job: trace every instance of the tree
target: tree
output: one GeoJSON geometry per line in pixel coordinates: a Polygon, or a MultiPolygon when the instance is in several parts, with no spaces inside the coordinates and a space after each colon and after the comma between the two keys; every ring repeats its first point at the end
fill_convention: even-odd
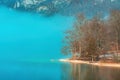
{"type": "Polygon", "coordinates": [[[108,49],[107,40],[109,39],[105,36],[107,36],[106,26],[104,22],[99,16],[96,16],[94,17],[85,24],[84,25],[81,31],[82,31],[83,37],[82,39],[84,40],[81,40],[85,42],[82,44],[86,45],[85,48],[86,53],[87,51],[87,55],[85,56],[91,56],[91,57],[95,56],[93,57],[101,55],[103,52],[103,51],[107,51],[108,49]]]}
{"type": "Polygon", "coordinates": [[[63,40],[64,44],[64,45],[62,49],[62,53],[64,54],[68,54],[72,53],[73,55],[73,57],[76,53],[79,54],[81,53],[81,41],[80,40],[81,36],[81,32],[80,29],[81,31],[81,26],[85,23],[86,19],[85,19],[84,15],[80,14],[76,16],[76,20],[72,28],[67,30],[65,33],[64,42],[63,40]]]}
{"type": "Polygon", "coordinates": [[[118,45],[117,46],[118,51],[120,48],[120,11],[116,10],[112,10],[114,11],[111,11],[110,18],[109,18],[111,25],[113,33],[114,33],[115,39],[118,45]]]}
{"type": "MultiPolygon", "coordinates": [[[[116,46],[116,50],[117,54],[120,49],[120,10],[112,10],[110,14],[109,22],[111,29],[112,37],[111,35],[112,41],[117,47],[116,46]]],[[[117,56],[118,58],[118,53],[117,56]]]]}
{"type": "Polygon", "coordinates": [[[98,56],[104,52],[102,51],[107,51],[108,47],[107,42],[106,44],[107,40],[107,36],[106,38],[107,35],[106,26],[103,20],[98,16],[96,16],[91,19],[87,19],[82,15],[78,15],[76,18],[76,22],[75,22],[73,27],[70,29],[66,31],[65,41],[65,45],[62,50],[65,52],[72,53],[73,57],[74,55],[75,57],[76,53],[81,55],[81,57],[90,57],[90,55],[93,61],[93,57],[94,57],[98,56]]]}

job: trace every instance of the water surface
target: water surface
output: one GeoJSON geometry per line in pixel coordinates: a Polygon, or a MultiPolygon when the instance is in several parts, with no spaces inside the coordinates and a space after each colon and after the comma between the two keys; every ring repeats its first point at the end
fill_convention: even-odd
{"type": "Polygon", "coordinates": [[[120,70],[119,68],[115,68],[99,67],[91,66],[83,64],[78,64],[62,63],[57,61],[53,62],[49,61],[52,59],[56,59],[64,57],[63,56],[60,51],[62,44],[62,40],[64,35],[63,33],[65,30],[73,25],[74,19],[73,17],[67,17],[59,15],[55,15],[51,17],[44,17],[38,14],[29,13],[23,12],[19,12],[8,8],[2,7],[0,7],[0,80],[119,80],[120,70]]]}
{"type": "Polygon", "coordinates": [[[83,64],[72,64],[68,63],[54,62],[27,62],[23,61],[25,62],[17,62],[1,63],[0,70],[0,80],[119,80],[120,78],[120,68],[101,67],[94,66],[83,64]]]}
{"type": "Polygon", "coordinates": [[[42,16],[39,14],[29,13],[23,12],[19,12],[9,8],[1,7],[0,8],[0,59],[9,60],[10,60],[31,59],[36,60],[41,59],[41,60],[57,59],[62,57],[61,52],[62,40],[64,35],[63,32],[68,28],[72,26],[73,21],[73,17],[67,17],[59,15],[56,14],[56,15],[50,17],[46,17],[42,16]]]}

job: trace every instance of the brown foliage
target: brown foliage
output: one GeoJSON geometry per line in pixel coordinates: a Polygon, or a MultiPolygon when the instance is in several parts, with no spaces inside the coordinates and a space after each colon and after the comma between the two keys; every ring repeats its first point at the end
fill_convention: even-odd
{"type": "Polygon", "coordinates": [[[81,57],[98,56],[102,54],[106,53],[106,52],[111,50],[111,45],[112,47],[117,46],[116,50],[119,50],[120,48],[120,11],[116,10],[112,10],[114,11],[111,11],[110,15],[108,19],[109,20],[105,20],[103,19],[99,16],[98,15],[94,17],[91,19],[86,19],[83,14],[77,15],[75,24],[74,25],[71,29],[66,32],[65,40],[68,47],[67,47],[63,50],[70,51],[67,53],[72,53],[73,55],[76,54],[76,53],[81,55],[81,57]]]}

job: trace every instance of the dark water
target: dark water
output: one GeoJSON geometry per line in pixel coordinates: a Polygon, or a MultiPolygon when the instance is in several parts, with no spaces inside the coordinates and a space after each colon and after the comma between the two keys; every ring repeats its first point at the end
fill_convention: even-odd
{"type": "Polygon", "coordinates": [[[0,80],[119,80],[120,78],[120,68],[115,68],[103,67],[99,67],[93,66],[82,64],[73,64],[67,63],[55,62],[51,62],[48,61],[44,62],[17,62],[1,63],[2,65],[0,67],[0,80]]]}

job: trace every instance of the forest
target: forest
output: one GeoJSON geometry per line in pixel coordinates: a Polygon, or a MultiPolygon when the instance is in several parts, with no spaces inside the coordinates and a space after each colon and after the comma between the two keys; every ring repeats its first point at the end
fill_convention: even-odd
{"type": "Polygon", "coordinates": [[[108,18],[104,18],[99,14],[96,15],[91,18],[87,18],[85,15],[81,14],[77,15],[76,17],[76,21],[75,21],[73,26],[67,30],[66,30],[64,34],[65,34],[63,41],[64,45],[61,50],[63,54],[67,55],[72,54],[71,60],[72,59],[94,61],[105,61],[109,60],[113,62],[119,62],[120,60],[120,10],[111,10],[107,17],[108,18]]]}

